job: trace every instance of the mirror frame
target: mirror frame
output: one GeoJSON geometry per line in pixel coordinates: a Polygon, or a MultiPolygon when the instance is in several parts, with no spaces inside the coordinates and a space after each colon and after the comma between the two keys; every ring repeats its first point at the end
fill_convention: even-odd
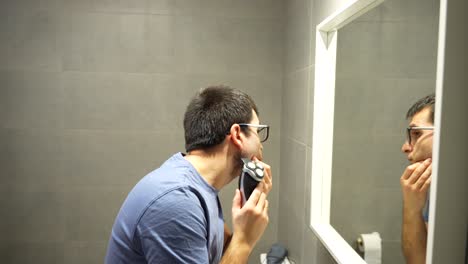
{"type": "Polygon", "coordinates": [[[336,62],[338,30],[368,11],[381,4],[384,0],[353,0],[348,3],[321,22],[316,28],[315,67],[314,100],[312,151],[311,207],[311,228],[316,235],[338,263],[347,263],[366,264],[364,260],[344,239],[330,224],[331,183],[332,175],[333,124],[334,120],[334,104],[336,69],[336,62]]]}

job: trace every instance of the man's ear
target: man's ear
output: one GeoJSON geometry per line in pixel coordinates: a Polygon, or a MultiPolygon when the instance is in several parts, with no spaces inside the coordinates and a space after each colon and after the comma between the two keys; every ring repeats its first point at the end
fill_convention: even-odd
{"type": "Polygon", "coordinates": [[[241,129],[241,127],[237,124],[233,124],[230,129],[230,135],[232,143],[236,146],[240,148],[242,147],[243,143],[243,135],[241,129]]]}

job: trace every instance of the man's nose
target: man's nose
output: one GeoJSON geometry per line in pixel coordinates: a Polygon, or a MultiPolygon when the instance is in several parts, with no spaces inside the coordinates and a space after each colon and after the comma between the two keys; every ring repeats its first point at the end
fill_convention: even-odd
{"type": "Polygon", "coordinates": [[[401,150],[403,153],[407,153],[411,151],[412,147],[407,141],[405,141],[402,146],[401,150]]]}

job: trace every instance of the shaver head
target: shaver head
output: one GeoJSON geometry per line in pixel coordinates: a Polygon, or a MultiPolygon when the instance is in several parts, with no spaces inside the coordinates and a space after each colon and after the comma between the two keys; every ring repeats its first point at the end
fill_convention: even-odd
{"type": "Polygon", "coordinates": [[[260,163],[245,159],[242,160],[244,161],[243,172],[244,172],[250,175],[252,179],[258,182],[262,181],[262,180],[264,176],[264,168],[261,163],[260,163]]]}

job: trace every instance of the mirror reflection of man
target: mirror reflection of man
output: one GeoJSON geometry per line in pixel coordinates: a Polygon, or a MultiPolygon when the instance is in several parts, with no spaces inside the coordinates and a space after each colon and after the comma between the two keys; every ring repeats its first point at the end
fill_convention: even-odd
{"type": "Polygon", "coordinates": [[[405,170],[400,179],[403,196],[403,214],[402,237],[402,248],[407,264],[425,263],[427,236],[428,208],[428,191],[431,183],[433,134],[435,94],[431,94],[417,101],[408,111],[406,116],[409,123],[406,140],[402,147],[402,152],[406,154],[408,159],[411,164],[405,170]]]}

